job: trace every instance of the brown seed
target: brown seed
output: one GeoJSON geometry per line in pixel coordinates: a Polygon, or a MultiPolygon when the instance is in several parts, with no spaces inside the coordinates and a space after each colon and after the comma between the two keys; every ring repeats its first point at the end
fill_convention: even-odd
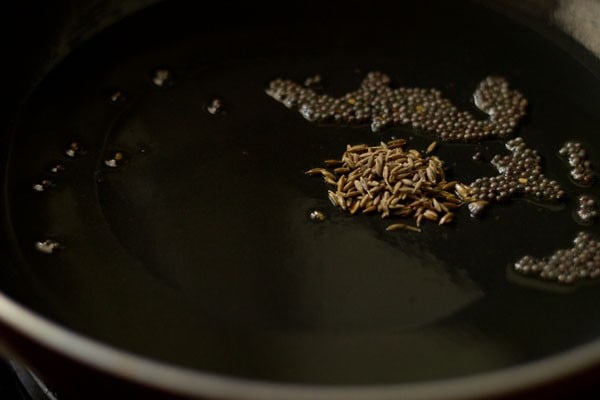
{"type": "Polygon", "coordinates": [[[323,178],[326,183],[333,186],[337,186],[337,181],[336,183],[335,177],[332,178],[328,176],[324,176],[323,178]]]}
{"type": "Polygon", "coordinates": [[[426,152],[426,153],[430,154],[429,153],[433,152],[437,145],[437,142],[435,141],[433,142],[427,147],[426,152]]]}
{"type": "Polygon", "coordinates": [[[423,218],[423,215],[418,215],[416,219],[416,225],[419,226],[420,226],[423,218]]]}
{"type": "Polygon", "coordinates": [[[421,232],[421,229],[418,228],[413,226],[401,223],[398,223],[390,225],[386,228],[386,231],[390,231],[407,230],[417,232],[421,232]]]}
{"type": "Polygon", "coordinates": [[[448,224],[453,221],[454,214],[450,212],[448,212],[440,219],[439,224],[440,225],[448,224]]]}
{"type": "Polygon", "coordinates": [[[310,175],[315,175],[322,174],[325,172],[327,172],[327,170],[323,168],[312,168],[305,172],[305,174],[310,175]]]}
{"type": "Polygon", "coordinates": [[[466,185],[460,184],[456,184],[455,187],[456,194],[462,199],[468,199],[470,195],[470,190],[466,185]]]}
{"type": "Polygon", "coordinates": [[[337,167],[339,168],[335,168],[334,171],[337,174],[341,174],[348,173],[350,170],[350,168],[346,167],[337,167]]]}
{"type": "Polygon", "coordinates": [[[355,201],[350,209],[350,213],[353,215],[356,214],[356,213],[360,207],[360,203],[359,201],[355,201]]]}
{"type": "Polygon", "coordinates": [[[337,201],[337,197],[336,197],[334,192],[330,190],[328,192],[328,196],[330,201],[332,204],[333,205],[337,207],[338,205],[337,201]]]}
{"type": "Polygon", "coordinates": [[[345,199],[342,192],[336,192],[335,195],[336,201],[339,206],[344,210],[346,209],[346,206],[345,199]]]}
{"type": "Polygon", "coordinates": [[[447,191],[455,188],[455,185],[459,182],[455,181],[445,183],[442,187],[442,190],[447,191]]]}
{"type": "Polygon", "coordinates": [[[368,150],[368,146],[365,144],[359,144],[357,145],[352,146],[348,145],[347,148],[347,152],[352,153],[361,153],[367,150],[368,150]]]}
{"type": "Polygon", "coordinates": [[[327,159],[329,160],[324,160],[324,164],[327,166],[334,166],[338,165],[343,164],[343,162],[339,160],[331,159],[327,159]]]}
{"type": "Polygon", "coordinates": [[[426,170],[427,179],[430,181],[435,183],[437,178],[436,174],[433,168],[432,169],[430,165],[426,170]]]}
{"type": "Polygon", "coordinates": [[[438,215],[435,211],[431,210],[427,210],[423,212],[423,217],[427,219],[432,221],[436,221],[438,219],[438,215]]]}
{"type": "Polygon", "coordinates": [[[372,205],[368,207],[363,210],[363,213],[369,213],[373,212],[377,210],[377,206],[373,205],[372,205]]]}

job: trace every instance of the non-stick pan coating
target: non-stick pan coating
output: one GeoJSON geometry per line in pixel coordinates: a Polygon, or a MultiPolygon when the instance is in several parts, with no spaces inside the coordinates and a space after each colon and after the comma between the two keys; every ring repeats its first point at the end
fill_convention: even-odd
{"type": "MultiPolygon", "coordinates": [[[[553,355],[598,338],[600,331],[600,288],[595,283],[564,291],[534,287],[513,281],[506,267],[527,253],[541,257],[566,246],[580,229],[599,234],[596,226],[582,228],[571,219],[576,194],[598,192],[573,186],[556,152],[567,139],[583,140],[595,165],[600,165],[597,134],[600,123],[600,82],[597,74],[533,31],[474,3],[399,2],[394,6],[370,2],[366,4],[322,4],[285,11],[255,4],[234,10],[214,3],[205,13],[186,12],[185,7],[163,5],[127,19],[74,52],[43,81],[28,102],[15,132],[5,180],[7,227],[13,239],[14,268],[2,268],[1,286],[19,301],[68,328],[122,349],[163,361],[213,373],[270,381],[321,384],[375,384],[425,382],[511,367],[553,355]],[[312,124],[264,94],[267,81],[279,77],[300,80],[317,73],[323,76],[323,90],[338,95],[355,89],[368,70],[388,72],[396,85],[438,88],[461,108],[475,110],[470,98],[478,82],[490,73],[504,76],[530,100],[529,114],[517,133],[544,156],[545,173],[566,187],[570,195],[560,211],[520,200],[492,207],[482,220],[472,219],[463,210],[450,228],[426,223],[421,234],[385,232],[386,222],[376,217],[349,217],[330,206],[324,183],[302,172],[342,153],[347,143],[377,143],[395,136],[409,139],[410,146],[422,149],[433,139],[402,127],[374,135],[368,128],[312,124]],[[58,161],[66,168],[49,191],[37,193],[31,187],[58,161]],[[34,242],[50,237],[65,245],[61,252],[49,255],[34,251],[34,242]],[[173,86],[158,88],[150,83],[154,69],[166,68],[173,72],[173,86]],[[206,105],[215,95],[224,100],[226,112],[217,116],[206,112],[206,105]],[[63,153],[72,140],[81,144],[87,154],[71,159],[63,153]],[[114,170],[103,163],[116,151],[124,152],[126,163],[114,170]],[[322,224],[311,221],[307,214],[317,208],[328,216],[322,224]],[[108,98],[118,89],[126,95],[125,102],[112,105],[108,98]]],[[[477,150],[488,160],[504,148],[499,140],[476,145],[440,144],[438,156],[447,161],[451,174],[465,181],[495,173],[491,165],[470,159],[477,150]]]]}

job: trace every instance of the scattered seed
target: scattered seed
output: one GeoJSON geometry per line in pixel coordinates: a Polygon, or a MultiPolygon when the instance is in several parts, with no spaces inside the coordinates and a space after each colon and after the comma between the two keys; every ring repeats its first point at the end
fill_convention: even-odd
{"type": "Polygon", "coordinates": [[[326,218],[324,213],[318,210],[314,210],[310,212],[309,216],[310,220],[317,222],[321,222],[325,220],[326,218]]]}
{"type": "Polygon", "coordinates": [[[428,154],[429,154],[433,152],[437,145],[437,143],[438,142],[434,141],[427,147],[426,152],[428,154]]]}
{"type": "Polygon", "coordinates": [[[385,231],[390,231],[407,230],[415,232],[421,232],[421,229],[417,227],[401,223],[395,223],[397,224],[392,224],[387,227],[385,231]]]}
{"type": "Polygon", "coordinates": [[[53,186],[53,182],[47,179],[43,179],[41,182],[37,183],[32,186],[33,190],[39,192],[43,192],[53,186]]]}
{"type": "Polygon", "coordinates": [[[73,158],[82,153],[82,151],[81,147],[78,142],[72,142],[69,146],[65,151],[65,154],[70,157],[73,158]]]}
{"type": "Polygon", "coordinates": [[[207,107],[207,111],[211,114],[216,115],[214,114],[222,113],[225,109],[223,100],[219,98],[213,98],[210,102],[207,107]]]}
{"type": "Polygon", "coordinates": [[[65,170],[65,167],[61,164],[59,163],[50,168],[50,172],[54,174],[57,174],[65,170]]]}
{"type": "Polygon", "coordinates": [[[172,83],[172,74],[169,70],[160,68],[162,69],[156,69],[153,74],[152,78],[152,82],[155,86],[159,87],[163,87],[170,86],[172,83]]]}
{"type": "Polygon", "coordinates": [[[118,90],[119,91],[116,91],[111,95],[109,99],[111,103],[116,105],[124,103],[126,99],[126,97],[124,93],[122,91],[118,90]]]}
{"type": "Polygon", "coordinates": [[[50,239],[46,239],[46,240],[36,242],[34,246],[36,250],[42,253],[47,254],[51,254],[57,250],[61,249],[61,244],[54,240],[50,239]]]}

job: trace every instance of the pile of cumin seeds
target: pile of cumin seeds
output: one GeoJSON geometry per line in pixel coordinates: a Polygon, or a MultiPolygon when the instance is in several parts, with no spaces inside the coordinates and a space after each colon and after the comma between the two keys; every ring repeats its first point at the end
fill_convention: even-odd
{"type": "MultiPolygon", "coordinates": [[[[329,199],[333,205],[351,214],[364,213],[379,213],[382,218],[393,217],[415,218],[417,227],[405,224],[392,224],[386,229],[391,231],[400,230],[420,231],[420,225],[425,219],[442,225],[450,223],[454,217],[454,211],[462,205],[472,200],[467,186],[456,181],[446,181],[442,160],[435,156],[424,156],[417,150],[404,148],[406,141],[401,138],[374,146],[364,144],[348,145],[340,160],[325,160],[325,167],[309,169],[305,174],[322,176],[325,182],[332,187],[328,192],[329,199]]],[[[436,146],[432,144],[428,148],[429,152],[436,146]]]]}

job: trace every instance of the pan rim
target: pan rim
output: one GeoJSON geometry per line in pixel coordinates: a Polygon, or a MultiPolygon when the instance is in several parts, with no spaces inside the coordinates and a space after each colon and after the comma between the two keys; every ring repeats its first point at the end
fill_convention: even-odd
{"type": "Polygon", "coordinates": [[[127,382],[187,397],[212,398],[228,398],[242,400],[260,400],[277,399],[300,400],[380,400],[398,398],[409,400],[443,400],[497,397],[545,386],[553,382],[587,370],[600,363],[600,338],[565,352],[516,366],[455,378],[412,383],[367,385],[326,385],[283,383],[247,379],[200,371],[157,360],[106,344],[71,330],[45,318],[0,292],[0,321],[32,341],[45,347],[82,365],[127,382]]]}

